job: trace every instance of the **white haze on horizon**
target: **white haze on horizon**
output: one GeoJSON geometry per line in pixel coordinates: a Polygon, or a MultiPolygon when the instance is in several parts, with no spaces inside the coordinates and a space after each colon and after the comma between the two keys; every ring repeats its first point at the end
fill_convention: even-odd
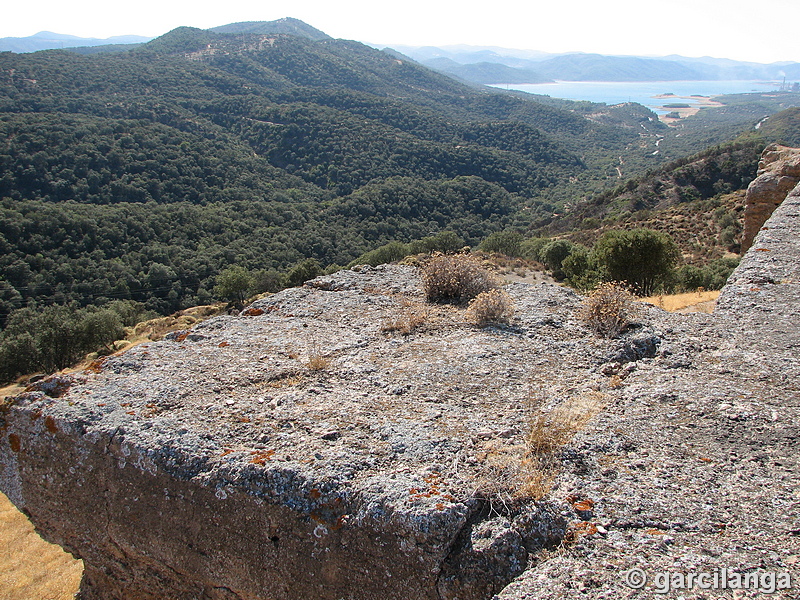
{"type": "Polygon", "coordinates": [[[200,0],[194,2],[142,0],[135,5],[95,0],[44,0],[34,3],[7,3],[0,21],[0,37],[27,37],[43,30],[83,37],[105,38],[120,35],[158,36],[181,25],[206,28],[242,21],[268,21],[288,16],[298,18],[332,36],[380,45],[437,46],[461,44],[535,50],[551,53],[582,52],[616,55],[661,56],[676,54],[691,57],[709,56],[764,63],[783,61],[800,62],[800,45],[796,41],[796,26],[800,19],[800,4],[795,0],[772,0],[759,14],[759,6],[747,0],[673,0],[657,3],[634,0],[574,0],[569,3],[535,1],[524,4],[507,0],[492,2],[438,2],[411,0],[401,3],[377,3],[365,0],[343,0],[337,3],[320,0],[294,0],[291,4],[279,5],[237,0],[223,3],[200,0]]]}

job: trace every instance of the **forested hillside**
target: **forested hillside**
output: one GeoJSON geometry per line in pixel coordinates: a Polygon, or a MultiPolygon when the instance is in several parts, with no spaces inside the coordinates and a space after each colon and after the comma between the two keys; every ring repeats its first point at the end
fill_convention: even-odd
{"type": "Polygon", "coordinates": [[[512,227],[522,230],[546,225],[567,202],[615,184],[621,160],[628,175],[654,168],[670,156],[653,152],[656,142],[671,133],[642,106],[537,101],[531,97],[468,86],[405,59],[350,41],[260,33],[254,24],[239,24],[228,33],[181,28],[130,51],[84,55],[66,51],[48,51],[25,55],[0,54],[0,313],[31,303],[102,304],[113,299],[135,299],[162,313],[210,300],[217,273],[234,264],[254,270],[286,269],[310,256],[323,265],[342,265],[388,241],[421,238],[449,228],[473,245],[490,233],[512,227]]]}

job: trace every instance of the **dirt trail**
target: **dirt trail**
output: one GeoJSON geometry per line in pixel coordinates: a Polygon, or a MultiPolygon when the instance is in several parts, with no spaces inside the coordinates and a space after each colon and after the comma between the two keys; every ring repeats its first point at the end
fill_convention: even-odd
{"type": "Polygon", "coordinates": [[[31,523],[8,499],[4,494],[0,493],[0,600],[72,600],[78,589],[83,569],[82,562],[75,560],[58,546],[45,542],[35,531],[31,523]]]}

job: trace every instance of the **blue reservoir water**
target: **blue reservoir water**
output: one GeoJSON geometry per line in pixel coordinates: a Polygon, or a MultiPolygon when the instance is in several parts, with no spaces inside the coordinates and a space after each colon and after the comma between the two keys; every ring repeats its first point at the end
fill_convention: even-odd
{"type": "Polygon", "coordinates": [[[704,96],[756,92],[768,92],[776,90],[781,86],[779,82],[754,81],[749,80],[718,81],[595,82],[571,82],[565,81],[541,84],[496,84],[492,87],[515,90],[572,100],[585,100],[595,102],[602,102],[610,105],[628,102],[636,102],[644,105],[661,114],[669,111],[658,108],[666,104],[696,104],[698,99],[692,99],[693,95],[704,96]],[[676,97],[660,98],[656,96],[674,93],[676,97]]]}

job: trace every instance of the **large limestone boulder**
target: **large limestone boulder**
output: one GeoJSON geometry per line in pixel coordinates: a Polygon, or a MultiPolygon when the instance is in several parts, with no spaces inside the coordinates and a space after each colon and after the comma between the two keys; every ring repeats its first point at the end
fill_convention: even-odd
{"type": "MultiPolygon", "coordinates": [[[[528,417],[536,402],[556,402],[591,392],[592,381],[605,378],[595,370],[614,356],[628,361],[656,350],[657,341],[648,344],[594,339],[574,316],[581,297],[553,285],[509,285],[520,314],[513,327],[479,328],[465,322],[463,308],[425,304],[414,267],[389,266],[337,273],[259,301],[239,316],[220,316],[165,340],[135,347],[84,372],[46,379],[4,405],[0,414],[0,487],[32,520],[41,534],[84,560],[83,600],[247,599],[477,600],[491,597],[527,567],[529,556],[562,540],[567,525],[558,505],[535,501],[522,490],[528,417]],[[406,335],[392,329],[405,319],[418,324],[406,335]]],[[[638,330],[634,339],[647,338],[646,330],[638,330]]]]}
{"type": "Polygon", "coordinates": [[[772,144],[765,149],[760,160],[756,179],[752,181],[747,190],[745,201],[744,228],[742,242],[742,252],[750,248],[756,235],[775,209],[784,199],[787,195],[800,181],[800,149],[772,144]]]}

